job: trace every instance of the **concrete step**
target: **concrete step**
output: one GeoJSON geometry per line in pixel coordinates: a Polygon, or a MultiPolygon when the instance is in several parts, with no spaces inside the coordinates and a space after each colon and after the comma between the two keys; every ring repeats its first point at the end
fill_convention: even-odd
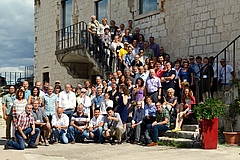
{"type": "Polygon", "coordinates": [[[197,125],[182,125],[182,131],[189,131],[198,132],[199,128],[199,126],[197,125]]]}
{"type": "Polygon", "coordinates": [[[173,132],[170,130],[168,130],[164,135],[164,136],[172,138],[179,138],[190,139],[194,139],[198,134],[198,132],[189,131],[185,131],[173,132]]]}
{"type": "Polygon", "coordinates": [[[159,145],[164,145],[171,146],[179,148],[201,148],[201,143],[193,140],[181,138],[174,138],[164,137],[160,137],[158,138],[159,142],[158,140],[159,145]]]}

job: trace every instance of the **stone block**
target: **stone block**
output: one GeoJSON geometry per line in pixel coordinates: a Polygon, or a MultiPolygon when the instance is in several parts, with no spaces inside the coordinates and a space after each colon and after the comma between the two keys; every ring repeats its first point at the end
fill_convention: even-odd
{"type": "Polygon", "coordinates": [[[223,23],[226,24],[234,22],[233,21],[233,16],[234,15],[231,14],[223,16],[223,23]]]}
{"type": "Polygon", "coordinates": [[[167,32],[168,31],[164,30],[159,32],[161,33],[160,34],[159,33],[160,37],[166,37],[167,36],[167,32]]]}
{"type": "Polygon", "coordinates": [[[198,37],[198,31],[192,31],[192,37],[198,37]]]}
{"type": "Polygon", "coordinates": [[[230,32],[229,31],[225,31],[221,33],[221,41],[227,41],[231,40],[230,37],[230,32]]]}
{"type": "Polygon", "coordinates": [[[214,34],[212,35],[211,36],[211,43],[216,43],[220,42],[221,39],[220,36],[221,38],[220,34],[214,34]]]}
{"type": "Polygon", "coordinates": [[[218,11],[215,10],[211,11],[210,16],[210,18],[216,18],[217,16],[217,12],[218,11]]]}
{"type": "Polygon", "coordinates": [[[191,38],[190,41],[190,46],[195,46],[197,43],[197,38],[191,38]]]}
{"type": "Polygon", "coordinates": [[[202,24],[202,28],[206,28],[207,26],[207,21],[203,21],[202,24]]]}
{"type": "Polygon", "coordinates": [[[230,14],[231,10],[231,7],[229,6],[225,6],[224,9],[224,15],[226,15],[230,14]]]}
{"type": "Polygon", "coordinates": [[[194,46],[193,52],[194,50],[194,55],[198,54],[202,54],[202,46],[194,46]]]}
{"type": "Polygon", "coordinates": [[[207,27],[211,27],[214,26],[214,19],[209,19],[207,22],[207,27]]]}
{"type": "Polygon", "coordinates": [[[150,29],[150,33],[156,32],[156,30],[157,32],[156,27],[151,27],[150,29]]]}
{"type": "Polygon", "coordinates": [[[215,7],[214,3],[210,3],[209,5],[208,3],[207,9],[208,7],[208,11],[212,11],[216,8],[215,7]]]}
{"type": "Polygon", "coordinates": [[[197,45],[202,45],[206,44],[206,36],[202,36],[204,37],[198,37],[197,40],[197,45]]]}
{"type": "Polygon", "coordinates": [[[220,52],[225,46],[224,47],[223,43],[219,42],[221,43],[215,43],[214,46],[214,52],[220,52]]]}
{"type": "Polygon", "coordinates": [[[210,17],[210,12],[205,12],[207,13],[202,13],[201,16],[201,21],[208,20],[210,17]]]}
{"type": "Polygon", "coordinates": [[[240,11],[240,7],[239,4],[235,4],[237,5],[232,5],[231,8],[231,14],[238,13],[238,15],[240,11]]]}
{"type": "Polygon", "coordinates": [[[199,36],[201,36],[205,35],[205,33],[204,29],[200,29],[202,30],[199,30],[199,36]]]}
{"type": "Polygon", "coordinates": [[[216,26],[224,24],[223,23],[223,18],[220,16],[215,19],[215,24],[216,26]]]}
{"type": "Polygon", "coordinates": [[[190,10],[192,6],[192,5],[191,1],[189,1],[185,3],[185,10],[190,10]]]}
{"type": "Polygon", "coordinates": [[[200,14],[201,12],[202,14],[202,7],[201,6],[196,8],[195,7],[195,11],[194,9],[196,15],[200,14]]]}
{"type": "Polygon", "coordinates": [[[202,28],[202,22],[197,22],[193,25],[195,25],[195,30],[198,30],[202,28]]]}
{"type": "Polygon", "coordinates": [[[203,53],[212,53],[213,51],[213,44],[207,44],[209,45],[204,45],[203,48],[203,53]]]}
{"type": "Polygon", "coordinates": [[[213,33],[213,28],[211,26],[210,28],[206,28],[205,31],[205,35],[208,35],[213,33]]]}
{"type": "Polygon", "coordinates": [[[158,26],[158,20],[156,19],[151,21],[151,26],[153,27],[158,26]]]}

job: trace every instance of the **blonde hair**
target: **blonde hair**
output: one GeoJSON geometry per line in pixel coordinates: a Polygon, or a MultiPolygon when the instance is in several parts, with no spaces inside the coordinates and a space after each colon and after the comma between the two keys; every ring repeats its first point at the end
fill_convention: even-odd
{"type": "Polygon", "coordinates": [[[167,91],[167,92],[172,91],[174,95],[175,91],[173,88],[169,88],[167,91]]]}
{"type": "Polygon", "coordinates": [[[107,23],[107,18],[103,18],[102,21],[106,21],[107,23]]]}

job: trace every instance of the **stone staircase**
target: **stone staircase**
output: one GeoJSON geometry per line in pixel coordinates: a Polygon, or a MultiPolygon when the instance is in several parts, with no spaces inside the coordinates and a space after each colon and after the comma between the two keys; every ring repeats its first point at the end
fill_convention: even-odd
{"type": "Polygon", "coordinates": [[[199,129],[198,125],[183,125],[182,127],[182,131],[177,132],[173,132],[170,130],[169,130],[161,136],[159,138],[159,144],[166,145],[167,145],[184,148],[201,148],[200,142],[199,142],[195,139],[198,137],[199,133],[199,129]]]}

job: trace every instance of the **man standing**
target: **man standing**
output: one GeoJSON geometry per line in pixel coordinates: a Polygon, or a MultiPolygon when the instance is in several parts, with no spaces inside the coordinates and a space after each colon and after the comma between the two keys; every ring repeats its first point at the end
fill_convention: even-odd
{"type": "Polygon", "coordinates": [[[154,56],[157,60],[160,54],[159,49],[159,45],[155,43],[154,42],[154,37],[151,36],[149,39],[150,45],[149,43],[149,48],[153,50],[154,54],[154,56]]]}
{"type": "Polygon", "coordinates": [[[104,99],[104,97],[102,93],[102,88],[98,87],[100,88],[97,88],[97,95],[93,100],[93,111],[95,108],[99,108],[101,104],[104,99]]]}
{"type": "Polygon", "coordinates": [[[99,143],[97,142],[101,143],[103,142],[103,138],[102,135],[103,127],[102,129],[104,122],[104,118],[101,114],[100,116],[100,110],[96,108],[94,111],[94,116],[91,120],[89,124],[89,134],[90,138],[94,139],[94,142],[99,143]]]}
{"type": "MultiPolygon", "coordinates": [[[[88,24],[87,29],[90,34],[91,34],[92,38],[93,46],[93,51],[95,55],[97,52],[97,45],[99,44],[97,35],[96,32],[97,34],[97,29],[99,25],[99,23],[96,19],[96,17],[97,16],[93,15],[91,16],[91,20],[88,24]]],[[[100,55],[96,55],[98,56],[100,55]]],[[[98,58],[100,57],[96,57],[98,58]]]]}
{"type": "Polygon", "coordinates": [[[33,103],[33,108],[32,112],[35,122],[35,126],[41,130],[42,131],[44,131],[44,140],[45,146],[49,146],[48,140],[49,136],[49,133],[51,133],[51,126],[49,122],[49,120],[46,114],[43,109],[38,106],[40,106],[40,102],[39,100],[35,100],[33,103]]]}
{"type": "Polygon", "coordinates": [[[65,90],[61,92],[60,91],[59,98],[59,107],[63,109],[64,110],[64,114],[66,114],[69,118],[69,122],[70,122],[74,111],[76,107],[76,97],[75,93],[71,91],[71,85],[67,83],[65,86],[65,90]]]}
{"type": "Polygon", "coordinates": [[[163,92],[163,96],[166,97],[167,97],[167,90],[170,88],[174,88],[174,81],[176,73],[176,71],[172,69],[171,64],[172,63],[168,62],[166,64],[166,69],[164,73],[162,75],[161,80],[163,92]]]}
{"type": "Polygon", "coordinates": [[[19,114],[17,118],[17,120],[14,125],[16,130],[15,133],[15,137],[16,135],[17,142],[10,140],[7,141],[4,147],[5,150],[10,148],[8,147],[10,146],[19,150],[24,150],[25,146],[25,140],[27,140],[29,136],[31,137],[28,142],[28,148],[36,148],[38,147],[34,145],[40,131],[38,128],[35,128],[35,123],[34,118],[32,112],[32,106],[31,104],[27,104],[25,108],[25,111],[19,114]]]}
{"type": "Polygon", "coordinates": [[[149,43],[150,42],[146,41],[144,43],[144,57],[145,55],[148,59],[149,58],[153,60],[154,56],[154,54],[153,50],[149,48],[149,43]]]}
{"type": "MultiPolygon", "coordinates": [[[[9,89],[9,93],[7,95],[3,96],[2,103],[3,118],[6,122],[6,138],[7,140],[11,139],[11,126],[13,120],[12,115],[12,111],[13,103],[16,98],[15,94],[15,90],[14,86],[10,86],[9,89]]],[[[13,135],[12,135],[13,138],[15,136],[13,135]]]]}
{"type": "Polygon", "coordinates": [[[31,92],[28,88],[29,86],[29,82],[25,80],[23,83],[23,85],[25,92],[25,97],[28,102],[28,97],[31,96],[31,92]]]}
{"type": "Polygon", "coordinates": [[[150,138],[148,132],[148,130],[152,128],[153,130],[153,138],[151,143],[147,145],[149,146],[148,147],[152,146],[156,146],[158,145],[157,140],[158,142],[158,132],[161,131],[165,132],[169,129],[170,123],[170,119],[169,112],[164,108],[162,108],[162,106],[159,102],[156,104],[157,110],[156,115],[156,119],[152,124],[148,124],[147,127],[146,134],[146,138],[150,138]]]}
{"type": "Polygon", "coordinates": [[[55,140],[54,144],[57,144],[59,140],[60,136],[61,138],[60,142],[61,141],[65,144],[69,143],[68,142],[68,138],[66,137],[68,125],[69,125],[69,119],[67,115],[63,113],[63,109],[62,108],[58,108],[56,113],[52,116],[52,120],[53,132],[55,140]]]}
{"type": "Polygon", "coordinates": [[[227,65],[226,62],[226,60],[222,58],[220,61],[220,63],[222,67],[220,69],[220,74],[219,78],[221,86],[228,86],[228,88],[231,84],[230,80],[235,78],[233,67],[231,65],[227,65]]]}
{"type": "Polygon", "coordinates": [[[80,141],[83,142],[85,137],[87,137],[88,136],[86,128],[87,130],[88,126],[88,116],[87,114],[83,112],[83,106],[81,103],[78,107],[77,113],[74,113],[72,118],[71,121],[70,125],[72,125],[69,128],[69,138],[71,142],[72,140],[71,144],[75,144],[76,143],[76,139],[78,139],[79,138],[75,138],[80,136],[81,136],[81,137],[80,141]]]}
{"type": "Polygon", "coordinates": [[[147,78],[146,83],[147,95],[151,97],[154,103],[155,103],[159,102],[157,101],[161,99],[161,83],[159,78],[155,76],[155,72],[154,69],[150,69],[149,77],[147,78]]]}
{"type": "Polygon", "coordinates": [[[43,101],[43,105],[44,103],[43,107],[46,114],[48,118],[49,122],[53,121],[52,120],[52,115],[56,113],[58,106],[58,99],[57,95],[53,93],[53,89],[54,90],[52,86],[49,86],[48,93],[46,93],[42,99],[43,101]]]}
{"type": "Polygon", "coordinates": [[[104,126],[103,137],[112,139],[111,140],[111,144],[115,144],[115,140],[114,138],[116,137],[118,141],[118,145],[119,144],[123,143],[121,141],[122,134],[124,133],[123,124],[120,116],[119,113],[114,113],[113,109],[112,107],[108,107],[107,110],[107,116],[104,117],[104,126]]]}
{"type": "Polygon", "coordinates": [[[41,81],[40,83],[40,81],[36,81],[35,84],[35,86],[39,89],[40,93],[39,96],[42,97],[46,94],[42,91],[41,81]]]}

